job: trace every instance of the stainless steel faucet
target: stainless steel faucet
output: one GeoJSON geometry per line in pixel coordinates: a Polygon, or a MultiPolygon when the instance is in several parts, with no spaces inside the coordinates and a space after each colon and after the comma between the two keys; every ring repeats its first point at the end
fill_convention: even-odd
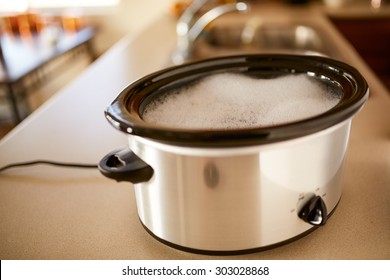
{"type": "Polygon", "coordinates": [[[187,8],[179,19],[176,27],[177,39],[177,46],[172,56],[172,60],[174,64],[181,64],[189,59],[192,51],[193,45],[196,40],[203,32],[208,25],[222,15],[232,12],[244,12],[248,11],[249,7],[246,3],[242,2],[230,3],[214,7],[199,17],[197,19],[197,15],[201,9],[209,0],[194,0],[191,5],[187,8]]]}

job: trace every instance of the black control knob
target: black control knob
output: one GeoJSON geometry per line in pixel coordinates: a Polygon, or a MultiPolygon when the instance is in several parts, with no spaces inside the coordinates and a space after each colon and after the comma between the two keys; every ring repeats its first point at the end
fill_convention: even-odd
{"type": "Polygon", "coordinates": [[[317,226],[323,225],[326,223],[327,219],[327,211],[326,206],[323,200],[320,196],[314,196],[307,202],[305,204],[298,214],[301,219],[310,224],[317,226]]]}

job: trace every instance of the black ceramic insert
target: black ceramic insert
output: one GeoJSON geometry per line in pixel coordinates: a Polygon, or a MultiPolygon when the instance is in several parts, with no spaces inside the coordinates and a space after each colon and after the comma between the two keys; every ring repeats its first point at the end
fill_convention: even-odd
{"type": "Polygon", "coordinates": [[[368,98],[368,85],[362,75],[353,67],[343,62],[320,56],[309,56],[268,54],[266,55],[245,55],[221,57],[194,62],[168,68],[151,74],[133,83],[123,90],[108,108],[105,113],[110,123],[123,132],[147,138],[166,143],[183,146],[211,147],[257,145],[281,141],[303,136],[318,132],[350,118],[360,109],[368,98]],[[182,129],[163,127],[145,122],[142,118],[142,113],[145,105],[157,95],[161,94],[169,89],[194,81],[201,77],[220,72],[235,72],[263,78],[271,78],[289,74],[306,74],[332,84],[340,88],[343,94],[339,104],[322,114],[299,121],[275,126],[232,130],[222,129],[218,130],[192,129],[182,129]]]}

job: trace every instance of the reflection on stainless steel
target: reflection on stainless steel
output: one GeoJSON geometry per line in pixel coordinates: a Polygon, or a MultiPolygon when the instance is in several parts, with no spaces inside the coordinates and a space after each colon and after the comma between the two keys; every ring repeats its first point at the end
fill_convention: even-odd
{"type": "Polygon", "coordinates": [[[371,0],[371,6],[376,9],[380,8],[382,5],[382,0],[371,0]]]}
{"type": "Polygon", "coordinates": [[[270,245],[307,231],[313,226],[304,222],[298,217],[298,212],[308,200],[315,196],[321,196],[330,213],[336,206],[340,198],[342,187],[341,180],[351,120],[348,120],[330,128],[312,135],[275,144],[230,148],[206,148],[186,147],[164,144],[140,137],[129,137],[129,146],[141,159],[150,164],[155,172],[152,178],[147,182],[135,185],[138,213],[143,224],[158,237],[184,247],[219,251],[240,250],[270,245]]]}

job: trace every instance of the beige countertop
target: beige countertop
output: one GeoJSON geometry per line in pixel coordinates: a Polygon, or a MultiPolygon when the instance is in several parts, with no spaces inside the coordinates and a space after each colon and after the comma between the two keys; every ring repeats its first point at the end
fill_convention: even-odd
{"type": "Polygon", "coordinates": [[[342,5],[337,7],[318,5],[313,5],[320,9],[328,15],[332,17],[345,18],[351,18],[349,19],[357,18],[364,19],[362,18],[369,19],[384,17],[389,17],[390,13],[390,3],[387,1],[382,1],[382,4],[378,7],[373,7],[370,3],[372,1],[363,1],[356,3],[342,5]]]}
{"type": "MultiPolygon", "coordinates": [[[[176,250],[157,241],[144,230],[137,216],[133,186],[129,183],[118,183],[102,176],[98,171],[55,167],[43,165],[11,169],[0,175],[0,259],[7,259],[390,259],[390,94],[352,48],[317,9],[313,9],[311,17],[326,30],[334,45],[342,54],[343,60],[359,69],[369,83],[371,96],[362,111],[353,119],[346,165],[343,195],[338,207],[325,226],[294,242],[268,251],[236,256],[220,257],[192,254],[176,250]]],[[[126,136],[113,129],[104,118],[103,111],[126,85],[140,77],[170,64],[169,56],[175,44],[174,19],[164,16],[159,18],[136,38],[126,37],[95,62],[80,77],[58,93],[0,141],[0,166],[16,162],[43,159],[67,162],[96,163],[109,151],[126,145],[126,136]]],[[[293,16],[287,8],[283,13],[287,16],[293,16]]],[[[295,8],[295,13],[308,13],[295,8]]]]}

